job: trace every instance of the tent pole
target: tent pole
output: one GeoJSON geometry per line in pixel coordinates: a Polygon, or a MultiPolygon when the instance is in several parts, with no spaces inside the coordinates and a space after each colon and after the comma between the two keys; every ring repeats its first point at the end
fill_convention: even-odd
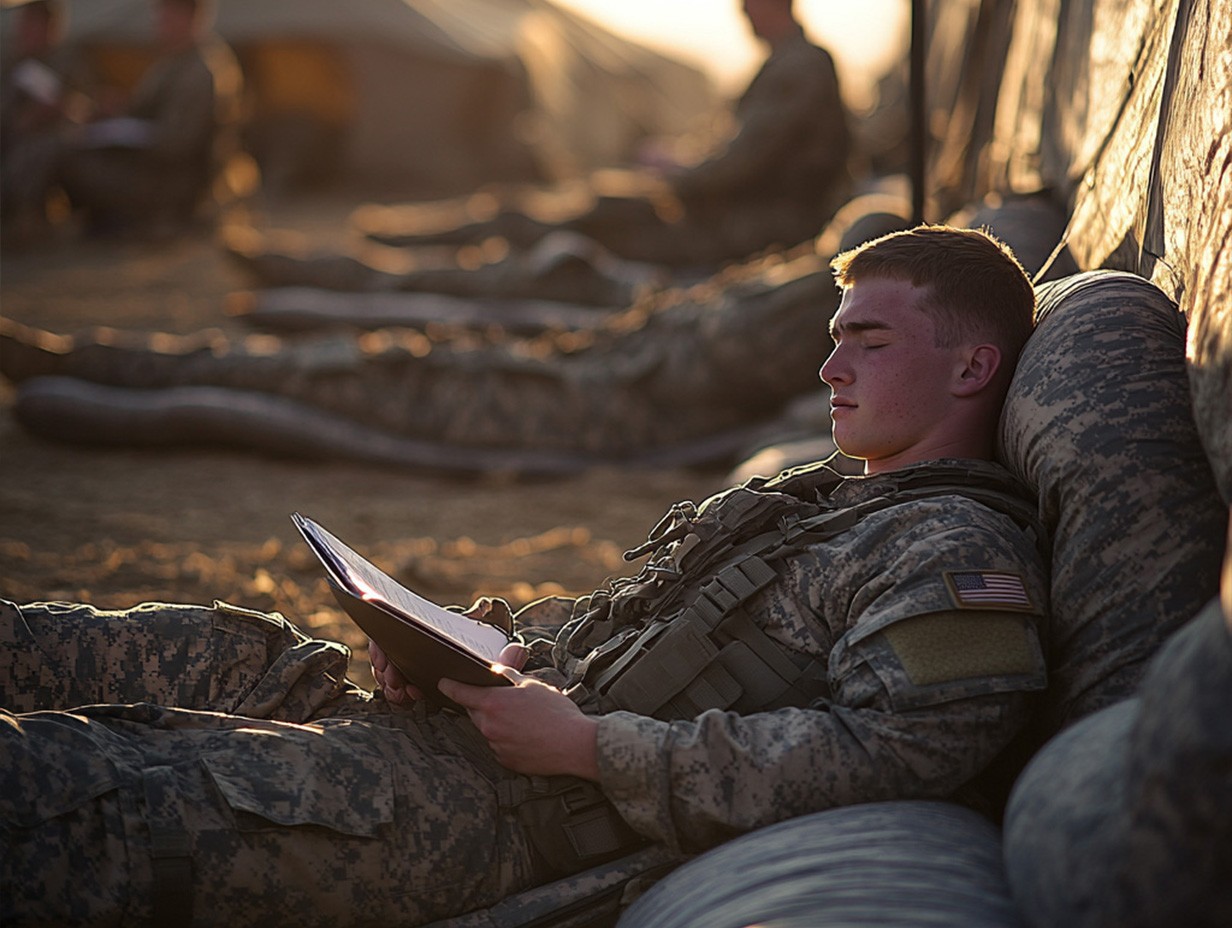
{"type": "Polygon", "coordinates": [[[925,88],[925,63],[926,53],[925,24],[926,0],[911,0],[910,49],[910,76],[909,83],[910,105],[910,163],[909,170],[912,187],[912,207],[913,221],[918,224],[925,221],[926,178],[926,140],[927,136],[925,88]]]}

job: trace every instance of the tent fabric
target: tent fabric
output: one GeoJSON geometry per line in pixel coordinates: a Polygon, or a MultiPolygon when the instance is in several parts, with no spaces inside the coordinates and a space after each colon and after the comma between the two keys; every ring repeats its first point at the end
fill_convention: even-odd
{"type": "MultiPolygon", "coordinates": [[[[1232,239],[1232,6],[1220,0],[1017,0],[1008,30],[990,29],[980,40],[993,45],[978,56],[967,49],[966,61],[975,82],[999,87],[996,97],[982,96],[980,117],[953,121],[937,145],[967,152],[966,164],[979,166],[958,176],[960,188],[948,194],[971,203],[990,193],[1026,193],[1047,189],[1071,216],[1064,240],[1081,270],[1108,268],[1129,271],[1152,281],[1179,304],[1189,323],[1187,353],[1195,416],[1225,500],[1232,504],[1232,252],[1226,244],[1232,239]]],[[[996,0],[981,0],[990,14],[1002,5],[996,0]]]]}
{"type": "MultiPolygon", "coordinates": [[[[234,48],[246,70],[257,59],[275,98],[294,79],[276,76],[315,60],[327,62],[332,81],[347,80],[321,103],[331,117],[327,123],[344,131],[342,162],[348,176],[388,186],[394,192],[460,193],[491,181],[558,180],[629,160],[636,142],[649,135],[677,133],[711,114],[717,98],[709,79],[698,69],[613,34],[581,16],[539,0],[215,0],[214,31],[234,48]],[[344,119],[338,115],[341,101],[350,104],[344,119]]],[[[148,0],[68,0],[68,43],[97,56],[111,54],[114,67],[116,49],[150,50],[154,38],[148,0]]],[[[266,117],[272,108],[259,83],[253,90],[255,111],[266,117]]],[[[311,107],[300,115],[319,117],[311,107]]]]}

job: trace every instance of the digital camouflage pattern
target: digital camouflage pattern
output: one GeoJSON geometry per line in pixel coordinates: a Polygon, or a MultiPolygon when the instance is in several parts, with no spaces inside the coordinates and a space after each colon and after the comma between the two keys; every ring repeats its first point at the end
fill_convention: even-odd
{"type": "MultiPolygon", "coordinates": [[[[182,917],[186,899],[164,887],[181,885],[185,866],[211,877],[195,881],[194,910],[202,921],[232,925],[292,919],[315,925],[369,917],[373,923],[414,924],[489,906],[508,895],[562,874],[531,848],[545,848],[514,802],[530,781],[502,770],[466,719],[422,704],[403,712],[337,681],[334,645],[314,649],[280,619],[225,607],[147,606],[139,612],[108,613],[81,606],[35,604],[3,609],[7,656],[4,702],[28,709],[33,685],[48,699],[177,697],[182,690],[203,708],[160,707],[148,701],[4,715],[0,808],[5,845],[0,916],[104,923],[113,918],[182,917]],[[203,680],[219,669],[210,650],[190,641],[231,635],[221,654],[230,692],[203,680]],[[301,675],[290,672],[274,642],[287,646],[310,664],[301,675]],[[189,640],[152,646],[148,621],[189,640]],[[79,641],[110,649],[91,664],[79,641]],[[56,671],[98,676],[55,685],[56,671]],[[303,723],[274,720],[317,707],[303,723]],[[111,853],[94,860],[99,841],[112,841],[111,853]],[[232,713],[230,706],[247,706],[262,719],[232,713]],[[288,684],[286,701],[278,700],[275,679],[288,684]]],[[[619,714],[603,717],[599,742],[602,791],[642,836],[674,847],[704,847],[765,821],[835,805],[893,796],[953,794],[979,773],[1026,723],[1028,695],[1044,683],[1037,639],[1045,595],[1044,571],[1030,539],[1006,517],[958,495],[883,508],[841,535],[790,557],[782,574],[751,605],[750,615],[778,640],[830,664],[827,695],[808,707],[742,717],[715,712],[671,723],[619,714]],[[1016,575],[1029,607],[960,606],[944,575],[985,569],[1016,575]]],[[[846,479],[823,505],[839,511],[887,490],[884,478],[846,479]]]]}
{"type": "MultiPolygon", "coordinates": [[[[645,460],[679,447],[717,442],[719,457],[746,442],[793,397],[820,389],[816,373],[830,347],[825,323],[839,300],[826,259],[810,249],[737,268],[689,291],[668,291],[608,318],[586,332],[513,340],[464,333],[431,336],[411,329],[389,329],[361,335],[328,335],[281,340],[266,336],[228,341],[216,333],[182,337],[101,331],[72,341],[47,338],[8,321],[0,327],[0,373],[18,383],[40,375],[55,375],[124,388],[222,387],[234,392],[233,406],[244,407],[246,394],[278,397],[315,412],[397,436],[439,442],[462,451],[531,449],[544,455],[564,455],[581,464],[645,460]],[[771,358],[772,362],[749,363],[749,358],[771,358]]],[[[17,415],[34,431],[49,427],[47,420],[23,413],[23,397],[18,396],[17,415]]],[[[112,441],[123,441],[128,431],[116,421],[112,441]]]]}
{"type": "Polygon", "coordinates": [[[3,914],[5,923],[142,923],[154,916],[187,925],[186,911],[153,912],[164,890],[163,861],[184,864],[170,879],[191,867],[192,906],[198,923],[225,925],[300,924],[414,924],[486,905],[537,882],[525,833],[512,811],[500,808],[496,781],[469,757],[458,716],[368,715],[361,724],[346,718],[326,718],[302,725],[140,704],[81,708],[71,712],[4,715],[4,813],[3,914]]]}
{"type": "Polygon", "coordinates": [[[187,925],[191,903],[198,919],[220,925],[369,923],[415,924],[485,905],[546,878],[534,863],[524,830],[496,784],[514,777],[500,769],[469,722],[454,714],[396,710],[342,680],[348,650],[335,643],[305,639],[281,618],[217,604],[212,608],[155,604],[111,613],[78,604],[5,604],[0,609],[3,637],[0,830],[6,849],[0,869],[0,920],[4,923],[142,923],[154,916],[187,925]],[[166,884],[187,879],[182,869],[168,869],[163,859],[182,863],[198,876],[186,901],[166,884]],[[67,707],[99,697],[116,702],[62,712],[28,712],[31,703],[67,707]],[[173,709],[154,704],[179,698],[189,704],[173,709]]]}
{"type": "Polygon", "coordinates": [[[217,602],[211,607],[151,603],[128,610],[100,610],[91,606],[53,603],[23,609],[0,600],[0,705],[14,712],[109,703],[145,703],[302,723],[340,702],[367,700],[367,693],[345,679],[350,650],[336,642],[308,638],[278,613],[261,613],[217,602]]]}
{"type": "Polygon", "coordinates": [[[1215,594],[1224,546],[1225,511],[1194,425],[1185,359],[1186,319],[1157,287],[1127,272],[1087,272],[1037,288],[1038,325],[1020,360],[1001,421],[1001,458],[1038,495],[1040,514],[1053,540],[1046,734],[1133,693],[1147,662],[1163,642],[1215,594]]]}
{"type": "MultiPolygon", "coordinates": [[[[1040,638],[1047,594],[1046,578],[1032,540],[1008,518],[956,493],[903,503],[861,517],[859,527],[787,555],[774,582],[744,604],[747,612],[785,652],[816,663],[820,692],[808,705],[751,715],[708,711],[694,718],[651,717],[618,711],[602,715],[598,735],[602,787],[625,819],[638,831],[674,848],[695,851],[773,821],[833,806],[891,798],[952,795],[981,772],[1027,723],[1027,695],[1045,685],[1040,638]],[[1021,583],[1022,604],[963,602],[952,586],[953,576],[982,571],[1004,572],[1021,583]]],[[[621,589],[615,591],[612,608],[589,617],[585,600],[557,639],[555,667],[567,674],[566,692],[584,691],[599,665],[591,650],[634,634],[651,618],[620,607],[621,589]]],[[[690,568],[688,524],[704,539],[707,512],[723,523],[723,505],[737,490],[708,500],[652,558],[640,580],[690,568]]],[[[842,479],[820,506],[838,513],[892,494],[896,475],[842,479]]],[[[920,464],[899,474],[941,472],[956,461],[920,464]]],[[[608,665],[622,652],[607,645],[608,665]]],[[[518,619],[534,621],[532,605],[518,619]]]]}
{"type": "Polygon", "coordinates": [[[488,908],[435,922],[422,928],[560,928],[604,928],[615,923],[621,912],[650,886],[679,865],[680,859],[661,846],[653,845],[616,860],[511,896],[488,908]]]}
{"type": "Polygon", "coordinates": [[[1081,928],[1147,928],[1162,925],[1224,926],[1232,922],[1232,887],[1227,878],[1227,861],[1232,858],[1232,732],[1227,708],[1232,704],[1232,612],[1226,619],[1216,599],[1170,640],[1151,663],[1135,696],[1087,717],[1051,741],[1032,761],[1015,788],[1007,814],[1005,836],[1006,861],[1015,899],[1030,928],[1064,925],[1081,928]]]}

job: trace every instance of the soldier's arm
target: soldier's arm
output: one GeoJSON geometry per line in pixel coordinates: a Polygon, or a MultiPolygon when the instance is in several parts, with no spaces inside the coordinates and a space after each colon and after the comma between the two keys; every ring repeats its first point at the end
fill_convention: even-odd
{"type": "Polygon", "coordinates": [[[443,679],[439,685],[443,693],[466,708],[474,725],[487,740],[499,762],[510,769],[528,775],[570,775],[592,780],[599,780],[598,757],[596,743],[598,724],[597,719],[583,714],[576,704],[556,688],[507,668],[504,673],[515,681],[515,687],[478,687],[443,679]]]}
{"type": "Polygon", "coordinates": [[[152,152],[163,160],[171,161],[196,155],[203,144],[209,144],[213,127],[215,98],[212,78],[207,68],[202,65],[191,69],[185,68],[172,76],[171,88],[153,116],[154,128],[152,152]]]}
{"type": "MultiPolygon", "coordinates": [[[[965,535],[962,544],[969,574],[992,570],[1022,577],[1033,607],[1017,611],[999,606],[955,608],[942,584],[948,545],[939,538],[917,574],[883,581],[886,588],[873,593],[865,582],[851,593],[859,618],[828,655],[828,694],[807,706],[748,715],[712,710],[690,720],[666,722],[622,712],[601,716],[597,733],[600,783],[623,817],[643,835],[692,850],[705,848],[743,832],[791,817],[841,805],[893,799],[949,797],[983,771],[1026,725],[1033,693],[1044,685],[1044,672],[1038,630],[1046,589],[1038,559],[1027,547],[1022,567],[997,555],[1007,549],[995,536],[965,535]],[[989,550],[989,559],[980,566],[981,548],[989,550]]],[[[882,575],[897,574],[893,564],[882,575]]]]}
{"type": "Polygon", "coordinates": [[[621,712],[601,718],[597,738],[601,784],[622,815],[639,833],[688,850],[701,850],[745,832],[792,817],[839,806],[892,799],[949,797],[1006,746],[1027,712],[1024,694],[995,694],[899,714],[879,707],[854,708],[817,703],[806,709],[789,709],[749,716],[712,711],[690,721],[666,723],[621,712]]]}

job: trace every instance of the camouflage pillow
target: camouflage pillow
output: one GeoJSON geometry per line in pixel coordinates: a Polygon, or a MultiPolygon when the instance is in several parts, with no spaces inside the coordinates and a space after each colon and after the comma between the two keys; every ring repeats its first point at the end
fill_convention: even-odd
{"type": "Polygon", "coordinates": [[[1145,663],[1169,635],[1191,618],[1216,592],[1227,517],[1193,421],[1185,358],[1186,322],[1174,303],[1148,281],[1124,272],[1094,271],[1038,286],[1037,328],[1022,355],[1001,422],[1000,451],[1003,462],[1037,492],[1042,516],[1053,540],[1049,687],[1044,721],[1047,734],[1132,693],[1145,663]]]}

